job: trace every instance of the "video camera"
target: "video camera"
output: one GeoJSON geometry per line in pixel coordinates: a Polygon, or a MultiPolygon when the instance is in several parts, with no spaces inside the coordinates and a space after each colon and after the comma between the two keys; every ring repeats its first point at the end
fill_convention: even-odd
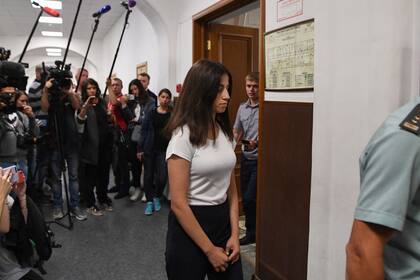
{"type": "Polygon", "coordinates": [[[71,70],[71,64],[64,65],[64,69],[62,69],[63,63],[62,61],[55,61],[55,67],[48,67],[47,69],[43,63],[43,72],[48,74],[47,80],[53,79],[53,86],[49,89],[50,97],[51,102],[58,101],[58,98],[63,91],[63,90],[67,90],[71,88],[72,84],[72,78],[73,76],[71,70]]]}

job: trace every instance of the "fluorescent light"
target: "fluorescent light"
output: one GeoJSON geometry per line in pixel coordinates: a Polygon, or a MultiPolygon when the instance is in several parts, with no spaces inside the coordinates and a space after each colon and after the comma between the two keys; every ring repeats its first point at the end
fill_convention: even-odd
{"type": "MultiPolygon", "coordinates": [[[[37,2],[40,6],[44,7],[48,7],[53,9],[60,10],[62,9],[62,3],[63,2],[59,1],[58,1],[39,0],[34,2],[37,2]]],[[[37,8],[39,8],[40,7],[33,4],[32,5],[32,7],[37,8]]],[[[30,2],[32,3],[32,1],[30,2]]]]}
{"type": "Polygon", "coordinates": [[[61,53],[61,49],[59,48],[46,48],[46,52],[49,53],[61,53]]]}
{"type": "Polygon", "coordinates": [[[41,16],[39,20],[40,23],[46,23],[57,24],[61,24],[63,23],[63,19],[60,17],[53,17],[41,16]]]}
{"type": "Polygon", "coordinates": [[[63,37],[63,33],[61,32],[45,31],[41,31],[42,36],[53,37],[63,37]]]}
{"type": "Polygon", "coordinates": [[[60,57],[61,55],[61,53],[56,53],[52,52],[54,53],[47,52],[47,56],[56,57],[60,57]]]}

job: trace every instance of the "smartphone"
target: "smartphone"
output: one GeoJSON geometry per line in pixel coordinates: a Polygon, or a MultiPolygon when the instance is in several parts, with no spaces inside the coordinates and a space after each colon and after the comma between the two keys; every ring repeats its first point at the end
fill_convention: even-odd
{"type": "Polygon", "coordinates": [[[3,173],[9,171],[7,170],[11,170],[11,184],[13,185],[17,183],[19,179],[16,165],[11,166],[6,168],[3,168],[3,173]]]}
{"type": "Polygon", "coordinates": [[[249,145],[250,143],[250,141],[248,140],[243,139],[242,138],[241,143],[245,145],[249,145]]]}

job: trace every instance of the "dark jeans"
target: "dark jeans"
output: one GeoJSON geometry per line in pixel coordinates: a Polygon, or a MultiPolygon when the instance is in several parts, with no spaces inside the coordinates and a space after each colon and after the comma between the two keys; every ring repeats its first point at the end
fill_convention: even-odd
{"type": "Polygon", "coordinates": [[[257,173],[257,160],[249,160],[242,156],[241,163],[240,176],[240,180],[242,196],[242,200],[245,216],[246,235],[255,238],[256,222],[256,195],[257,173]]]}
{"type": "MultiPolygon", "coordinates": [[[[169,215],[165,257],[166,257],[166,271],[169,280],[204,280],[207,274],[208,280],[243,280],[243,275],[241,261],[240,259],[233,264],[229,265],[225,272],[216,272],[207,257],[182,228],[172,210],[169,215]]],[[[225,248],[228,240],[231,234],[229,206],[227,201],[221,205],[209,206],[190,206],[193,213],[206,234],[214,245],[218,247],[225,248]]]]}
{"type": "MultiPolygon", "coordinates": [[[[79,206],[79,195],[78,172],[78,151],[66,151],[64,156],[67,164],[68,180],[68,187],[70,198],[70,208],[72,209],[79,206]]],[[[49,151],[51,158],[52,181],[52,185],[54,197],[54,207],[61,208],[63,204],[62,187],[61,181],[62,167],[62,162],[60,162],[60,157],[59,153],[58,148],[49,151]]]]}
{"type": "Polygon", "coordinates": [[[128,159],[131,165],[131,171],[133,179],[133,184],[135,188],[140,188],[140,180],[142,168],[142,163],[137,157],[137,143],[135,142],[130,141],[128,155],[128,159]]]}
{"type": "Polygon", "coordinates": [[[118,143],[118,147],[117,148],[118,150],[117,171],[115,175],[116,177],[116,184],[118,189],[118,193],[123,194],[128,194],[129,190],[129,182],[128,157],[129,151],[128,147],[129,146],[124,143],[118,143]]]}
{"type": "Polygon", "coordinates": [[[167,166],[165,158],[165,152],[156,151],[150,154],[145,154],[144,159],[144,185],[147,201],[151,201],[155,198],[161,197],[164,189],[166,185],[168,177],[167,166]]]}

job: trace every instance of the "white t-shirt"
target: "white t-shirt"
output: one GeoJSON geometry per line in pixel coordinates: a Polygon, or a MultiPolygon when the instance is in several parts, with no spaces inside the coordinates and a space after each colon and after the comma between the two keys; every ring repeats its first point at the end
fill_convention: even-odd
{"type": "Polygon", "coordinates": [[[173,134],[168,146],[165,159],[169,159],[172,155],[176,155],[190,162],[191,163],[190,172],[190,184],[187,196],[190,205],[218,205],[224,203],[227,197],[227,193],[230,183],[231,174],[236,162],[236,158],[233,144],[220,128],[216,141],[209,139],[206,145],[201,147],[193,146],[189,140],[190,132],[189,128],[185,125],[181,129],[177,129],[173,134]]]}

